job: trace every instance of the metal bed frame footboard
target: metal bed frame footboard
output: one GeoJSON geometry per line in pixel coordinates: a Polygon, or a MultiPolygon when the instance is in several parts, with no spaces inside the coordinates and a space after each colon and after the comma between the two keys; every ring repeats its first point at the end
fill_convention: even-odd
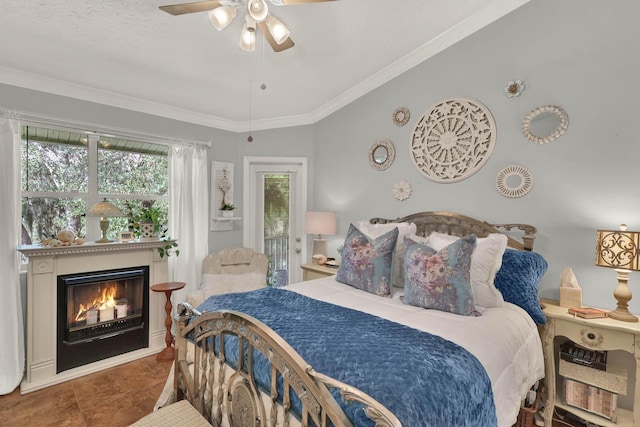
{"type": "Polygon", "coordinates": [[[330,393],[330,389],[338,389],[344,401],[363,403],[366,415],[379,427],[400,427],[401,423],[388,409],[367,394],[353,387],[314,371],[295,350],[267,325],[252,317],[239,312],[229,311],[200,313],[186,303],[179,303],[176,318],[177,324],[174,386],[177,400],[187,399],[213,426],[247,426],[263,427],[288,426],[292,424],[345,427],[354,425],[330,393]],[[271,373],[271,383],[267,392],[259,388],[254,375],[254,350],[259,351],[269,362],[271,373]],[[233,367],[225,360],[224,335],[234,335],[237,339],[237,366],[233,367]],[[293,414],[290,392],[297,396],[301,404],[299,418],[293,414]],[[195,345],[192,365],[187,358],[187,349],[190,339],[195,345]],[[277,380],[280,376],[282,391],[278,391],[277,380]],[[218,346],[210,345],[217,336],[218,346]]]}

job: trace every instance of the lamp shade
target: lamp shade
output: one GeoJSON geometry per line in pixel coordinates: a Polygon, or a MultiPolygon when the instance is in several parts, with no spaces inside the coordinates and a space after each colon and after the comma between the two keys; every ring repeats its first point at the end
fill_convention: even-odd
{"type": "Polygon", "coordinates": [[[226,6],[220,6],[210,11],[209,12],[209,18],[213,26],[219,31],[220,31],[227,27],[236,16],[236,11],[233,7],[225,5],[226,6]]]}
{"type": "Polygon", "coordinates": [[[267,27],[271,35],[277,44],[279,45],[286,41],[290,34],[290,32],[286,26],[279,20],[273,16],[269,15],[266,20],[267,27]]]}
{"type": "Polygon", "coordinates": [[[245,24],[241,33],[240,38],[239,44],[240,48],[246,51],[254,51],[255,47],[255,38],[256,40],[255,32],[255,28],[250,27],[246,24],[245,24]]]}
{"type": "Polygon", "coordinates": [[[106,198],[101,201],[96,203],[89,209],[88,214],[89,216],[110,217],[119,217],[126,216],[122,211],[110,202],[107,202],[106,198]]]}
{"type": "Polygon", "coordinates": [[[325,211],[307,211],[305,214],[305,234],[332,235],[336,234],[337,221],[335,212],[325,211]]]}
{"type": "Polygon", "coordinates": [[[256,21],[262,21],[267,17],[268,13],[268,8],[267,4],[265,0],[250,0],[247,4],[247,9],[250,16],[256,21]]]}
{"type": "Polygon", "coordinates": [[[596,234],[596,250],[595,265],[619,269],[632,270],[636,271],[640,270],[639,256],[640,254],[640,232],[626,231],[626,226],[622,225],[620,230],[598,230],[596,234]]]}

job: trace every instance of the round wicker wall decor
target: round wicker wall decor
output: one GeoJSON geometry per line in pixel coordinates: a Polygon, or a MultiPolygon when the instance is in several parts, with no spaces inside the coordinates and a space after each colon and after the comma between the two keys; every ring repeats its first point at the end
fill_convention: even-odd
{"type": "Polygon", "coordinates": [[[501,170],[496,177],[496,188],[501,195],[508,198],[518,198],[527,194],[531,189],[533,185],[533,176],[527,168],[519,165],[511,165],[501,170]]]}
{"type": "Polygon", "coordinates": [[[494,119],[489,109],[477,100],[462,98],[453,98],[441,101],[428,109],[418,121],[413,132],[411,142],[411,156],[415,166],[427,179],[442,183],[451,183],[463,180],[474,174],[484,165],[491,155],[495,144],[496,136],[496,127],[494,119]]]}

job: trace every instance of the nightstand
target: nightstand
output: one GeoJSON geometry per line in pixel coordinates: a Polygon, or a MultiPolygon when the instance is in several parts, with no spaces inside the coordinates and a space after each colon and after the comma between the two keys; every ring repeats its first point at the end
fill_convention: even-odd
{"type": "Polygon", "coordinates": [[[303,271],[303,281],[306,281],[334,275],[337,273],[337,268],[314,264],[302,264],[301,267],[303,271]]]}
{"type": "Polygon", "coordinates": [[[567,308],[558,306],[556,301],[542,300],[548,323],[540,328],[545,360],[545,376],[547,399],[544,414],[545,426],[551,427],[554,408],[561,408],[576,415],[589,422],[604,426],[640,426],[640,324],[620,321],[608,318],[585,319],[569,314],[567,308]],[[618,392],[617,423],[606,418],[567,404],[563,403],[563,378],[560,373],[569,378],[605,389],[618,392]],[[579,367],[578,372],[573,372],[571,368],[575,368],[575,364],[559,359],[560,346],[569,340],[585,349],[608,352],[606,371],[598,371],[594,368],[579,367]]]}

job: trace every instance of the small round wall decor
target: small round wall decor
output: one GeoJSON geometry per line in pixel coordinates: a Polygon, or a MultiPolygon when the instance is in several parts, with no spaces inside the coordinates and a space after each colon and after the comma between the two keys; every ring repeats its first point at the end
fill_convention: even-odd
{"type": "Polygon", "coordinates": [[[393,121],[395,125],[400,127],[406,125],[408,122],[410,118],[410,112],[408,108],[404,107],[400,107],[395,110],[392,116],[393,121]]]}
{"type": "Polygon", "coordinates": [[[530,171],[525,167],[518,165],[513,165],[506,167],[499,172],[496,179],[496,187],[498,191],[502,196],[510,198],[518,198],[527,194],[531,189],[533,185],[533,177],[530,171]]]}
{"type": "Polygon", "coordinates": [[[411,184],[407,180],[402,180],[394,184],[392,191],[395,198],[400,201],[403,201],[407,199],[411,196],[412,190],[411,184]]]}
{"type": "Polygon", "coordinates": [[[491,155],[495,144],[496,136],[496,127],[494,119],[488,108],[476,100],[464,98],[452,98],[440,102],[428,109],[418,121],[413,132],[411,142],[411,156],[415,166],[427,179],[441,183],[452,183],[466,179],[481,169],[491,155]]]}

